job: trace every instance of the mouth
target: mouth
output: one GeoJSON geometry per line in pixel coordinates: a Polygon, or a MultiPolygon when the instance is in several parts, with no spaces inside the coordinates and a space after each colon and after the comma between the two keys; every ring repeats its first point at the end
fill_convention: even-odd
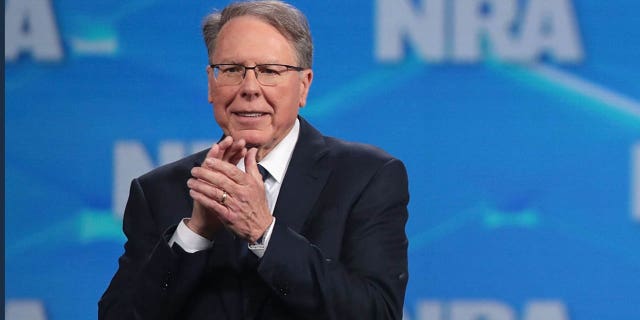
{"type": "Polygon", "coordinates": [[[245,118],[258,118],[262,116],[266,115],[266,113],[258,112],[233,112],[234,115],[245,118]]]}

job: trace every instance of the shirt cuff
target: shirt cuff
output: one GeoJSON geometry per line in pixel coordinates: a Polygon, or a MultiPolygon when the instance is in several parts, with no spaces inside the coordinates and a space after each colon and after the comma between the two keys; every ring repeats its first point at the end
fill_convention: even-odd
{"type": "Polygon", "coordinates": [[[254,253],[258,258],[262,258],[267,248],[275,223],[276,218],[274,216],[272,222],[265,232],[262,237],[262,243],[248,244],[248,249],[254,253]]]}
{"type": "Polygon", "coordinates": [[[190,229],[186,226],[186,222],[190,219],[185,217],[179,224],[174,233],[170,239],[168,243],[170,247],[176,242],[185,252],[192,253],[208,249],[212,247],[214,242],[206,238],[201,236],[190,229]]]}

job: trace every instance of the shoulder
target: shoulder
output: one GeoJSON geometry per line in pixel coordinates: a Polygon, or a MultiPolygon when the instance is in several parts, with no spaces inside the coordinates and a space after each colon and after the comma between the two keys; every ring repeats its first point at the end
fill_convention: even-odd
{"type": "Polygon", "coordinates": [[[301,132],[300,139],[307,148],[317,150],[317,154],[322,154],[332,163],[334,168],[338,168],[346,170],[356,170],[361,173],[370,172],[375,172],[381,168],[392,167],[397,167],[399,170],[404,171],[404,166],[401,161],[387,152],[380,148],[369,144],[349,141],[334,137],[324,135],[310,124],[304,119],[300,117],[301,127],[301,132]]]}
{"type": "Polygon", "coordinates": [[[367,180],[376,177],[385,176],[388,178],[406,180],[406,169],[402,161],[380,148],[369,144],[347,141],[332,137],[324,136],[329,152],[329,156],[335,170],[346,176],[357,176],[367,180]]]}
{"type": "Polygon", "coordinates": [[[392,160],[397,159],[382,149],[373,145],[356,142],[353,142],[340,139],[334,137],[324,136],[324,139],[331,155],[337,159],[344,161],[350,161],[354,162],[378,164],[387,162],[392,160]]]}

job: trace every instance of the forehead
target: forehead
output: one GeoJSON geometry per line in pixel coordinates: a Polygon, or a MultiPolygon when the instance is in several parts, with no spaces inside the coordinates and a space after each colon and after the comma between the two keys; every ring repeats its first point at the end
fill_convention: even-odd
{"type": "Polygon", "coordinates": [[[295,53],[293,47],[284,35],[281,34],[276,28],[256,17],[252,16],[242,16],[231,19],[223,26],[218,35],[216,42],[216,48],[212,59],[217,63],[272,63],[295,64],[295,53]]]}

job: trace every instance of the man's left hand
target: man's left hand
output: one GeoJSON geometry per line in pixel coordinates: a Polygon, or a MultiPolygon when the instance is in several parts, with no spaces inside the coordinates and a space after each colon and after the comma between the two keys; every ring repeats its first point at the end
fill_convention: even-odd
{"type": "Polygon", "coordinates": [[[264,185],[261,174],[258,170],[256,159],[257,149],[252,147],[247,153],[244,159],[246,174],[232,164],[216,158],[207,158],[205,166],[193,168],[191,172],[194,178],[190,184],[190,188],[195,192],[195,201],[214,200],[209,202],[220,220],[231,230],[236,234],[252,243],[256,242],[264,233],[272,222],[272,218],[265,195],[264,185]],[[227,193],[224,199],[219,195],[227,193]],[[219,198],[213,198],[215,194],[219,198]]]}

